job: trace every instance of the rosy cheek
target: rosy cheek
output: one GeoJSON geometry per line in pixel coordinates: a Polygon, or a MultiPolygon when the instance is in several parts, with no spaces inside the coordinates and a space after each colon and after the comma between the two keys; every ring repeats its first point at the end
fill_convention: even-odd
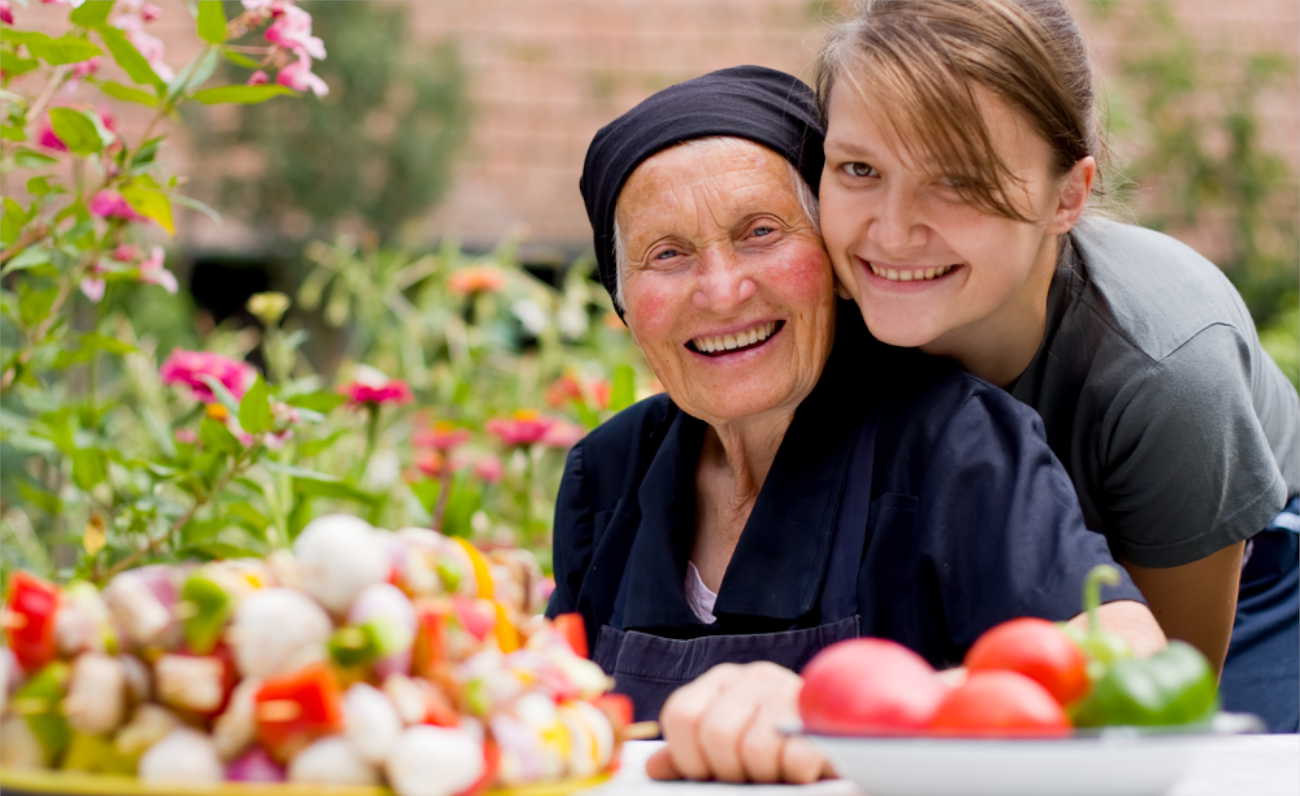
{"type": "Polygon", "coordinates": [[[629,326],[642,340],[651,340],[660,332],[670,326],[674,315],[671,309],[673,303],[671,291],[660,289],[642,279],[633,290],[630,286],[625,287],[626,309],[626,318],[629,326]]]}
{"type": "Polygon", "coordinates": [[[779,277],[782,283],[792,295],[807,300],[817,301],[828,295],[832,288],[831,269],[825,254],[819,247],[802,247],[796,251],[788,252],[781,262],[779,277]]]}

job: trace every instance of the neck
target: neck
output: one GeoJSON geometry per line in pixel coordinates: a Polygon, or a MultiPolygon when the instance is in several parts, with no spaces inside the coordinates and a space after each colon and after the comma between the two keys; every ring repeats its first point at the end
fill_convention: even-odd
{"type": "Polygon", "coordinates": [[[1025,371],[1039,349],[1046,330],[1047,300],[1055,270],[1062,237],[1049,235],[1045,240],[1037,258],[1037,263],[1024,285],[995,312],[970,325],[956,329],[922,348],[927,353],[956,359],[964,369],[1002,388],[1008,387],[1025,371]]]}
{"type": "Polygon", "coordinates": [[[710,472],[729,483],[730,503],[737,508],[750,505],[759,493],[794,414],[793,410],[783,410],[754,418],[710,426],[710,432],[706,436],[701,454],[701,470],[710,472]]]}

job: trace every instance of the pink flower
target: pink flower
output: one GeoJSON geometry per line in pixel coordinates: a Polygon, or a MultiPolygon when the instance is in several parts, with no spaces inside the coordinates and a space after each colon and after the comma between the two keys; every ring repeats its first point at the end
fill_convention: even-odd
{"type": "Polygon", "coordinates": [[[266,72],[262,70],[257,70],[251,75],[246,82],[247,85],[261,85],[269,82],[269,78],[266,72]]]}
{"type": "Polygon", "coordinates": [[[277,82],[295,91],[301,91],[310,90],[318,96],[324,96],[328,94],[329,88],[321,78],[310,71],[311,65],[310,59],[304,54],[300,53],[298,60],[282,68],[277,76],[277,82]]]}
{"type": "Polygon", "coordinates": [[[533,410],[517,410],[509,418],[495,418],[487,421],[486,430],[496,435],[507,445],[528,445],[542,440],[555,422],[533,410]]]}
{"type": "Polygon", "coordinates": [[[0,0],[0,21],[10,25],[15,25],[15,20],[9,0],[0,0]]]}
{"type": "Polygon", "coordinates": [[[471,434],[469,430],[457,427],[453,424],[446,421],[438,421],[430,428],[422,428],[415,433],[413,440],[414,446],[432,448],[444,451],[449,451],[469,440],[471,434]]]}
{"type": "Polygon", "coordinates": [[[272,13],[276,21],[271,24],[265,33],[266,40],[272,43],[297,53],[300,58],[309,57],[319,60],[327,57],[323,41],[319,38],[312,35],[312,19],[309,13],[293,5],[278,5],[272,7],[272,13]]]}
{"type": "Polygon", "coordinates": [[[237,399],[241,398],[256,376],[256,372],[251,366],[214,353],[174,349],[159,371],[164,384],[181,384],[189,387],[194,397],[205,403],[213,402],[215,397],[208,385],[201,378],[205,376],[218,380],[237,399]]]}
{"type": "Polygon", "coordinates": [[[123,13],[112,17],[111,24],[124,32],[129,40],[146,60],[157,76],[164,81],[169,82],[175,77],[175,72],[164,62],[165,46],[160,39],[144,31],[144,18],[130,13],[123,13]]]}
{"type": "Polygon", "coordinates": [[[474,474],[479,478],[488,483],[496,483],[501,479],[503,472],[503,467],[500,459],[494,456],[488,455],[476,461],[473,468],[474,474]]]}
{"type": "Polygon", "coordinates": [[[412,395],[409,385],[401,380],[390,380],[379,384],[357,381],[352,382],[342,388],[342,392],[348,396],[350,404],[355,406],[391,404],[399,405],[406,403],[412,399],[412,395]]]}
{"type": "Polygon", "coordinates": [[[151,22],[156,20],[160,17],[162,12],[160,7],[152,3],[145,2],[140,8],[140,15],[144,22],[151,22]]]}
{"type": "Polygon", "coordinates": [[[119,244],[113,251],[110,256],[115,260],[122,262],[131,262],[135,260],[139,257],[139,251],[134,245],[128,244],[119,244]]]}
{"type": "Polygon", "coordinates": [[[196,444],[198,441],[198,435],[193,429],[185,428],[175,429],[174,437],[177,442],[185,444],[196,444]]]}
{"type": "Polygon", "coordinates": [[[57,137],[52,128],[52,125],[47,122],[41,127],[38,137],[38,144],[49,149],[62,152],[68,151],[66,146],[62,140],[57,137]]]}
{"type": "Polygon", "coordinates": [[[106,283],[104,279],[96,277],[87,277],[82,279],[79,285],[81,292],[93,303],[97,303],[101,301],[106,291],[106,283]]]}
{"type": "Polygon", "coordinates": [[[92,198],[89,209],[94,214],[107,219],[118,218],[130,221],[146,221],[145,217],[135,212],[121,195],[114,191],[105,189],[98,192],[92,198]]]}
{"type": "Polygon", "coordinates": [[[85,61],[79,62],[72,65],[72,74],[77,78],[84,78],[98,71],[102,64],[103,58],[99,56],[95,56],[85,61]]]}
{"type": "Polygon", "coordinates": [[[178,284],[174,275],[164,267],[164,253],[161,246],[153,246],[149,256],[139,264],[140,273],[139,278],[141,282],[162,286],[168,292],[174,294],[178,291],[178,284]]]}
{"type": "Polygon", "coordinates": [[[583,427],[566,420],[556,420],[540,441],[545,445],[554,448],[566,449],[571,447],[583,438],[587,432],[583,427]]]}

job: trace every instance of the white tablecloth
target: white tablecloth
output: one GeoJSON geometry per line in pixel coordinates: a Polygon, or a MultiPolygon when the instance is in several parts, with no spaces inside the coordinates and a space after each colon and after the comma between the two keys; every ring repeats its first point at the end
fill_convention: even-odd
{"type": "MultiPolygon", "coordinates": [[[[1168,796],[1300,796],[1300,735],[1255,735],[1225,738],[1210,744],[1168,796]]],[[[637,741],[625,745],[622,769],[614,780],[590,793],[608,796],[719,796],[729,793],[751,796],[782,794],[786,796],[864,796],[859,789],[844,781],[825,781],[807,786],[734,785],[716,783],[657,782],[648,779],[644,772],[644,760],[663,742],[655,741],[637,741]]]]}

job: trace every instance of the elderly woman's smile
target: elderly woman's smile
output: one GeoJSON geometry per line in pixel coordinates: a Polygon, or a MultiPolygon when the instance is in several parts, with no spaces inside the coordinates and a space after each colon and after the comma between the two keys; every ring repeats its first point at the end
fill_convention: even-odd
{"type": "Polygon", "coordinates": [[[791,413],[815,385],[831,346],[834,315],[833,287],[827,259],[810,213],[812,199],[801,199],[798,174],[783,157],[758,144],[735,138],[698,139],[660,152],[642,163],[628,179],[616,205],[621,296],[628,326],[669,395],[685,411],[709,422],[735,421],[772,412],[791,413]]]}

